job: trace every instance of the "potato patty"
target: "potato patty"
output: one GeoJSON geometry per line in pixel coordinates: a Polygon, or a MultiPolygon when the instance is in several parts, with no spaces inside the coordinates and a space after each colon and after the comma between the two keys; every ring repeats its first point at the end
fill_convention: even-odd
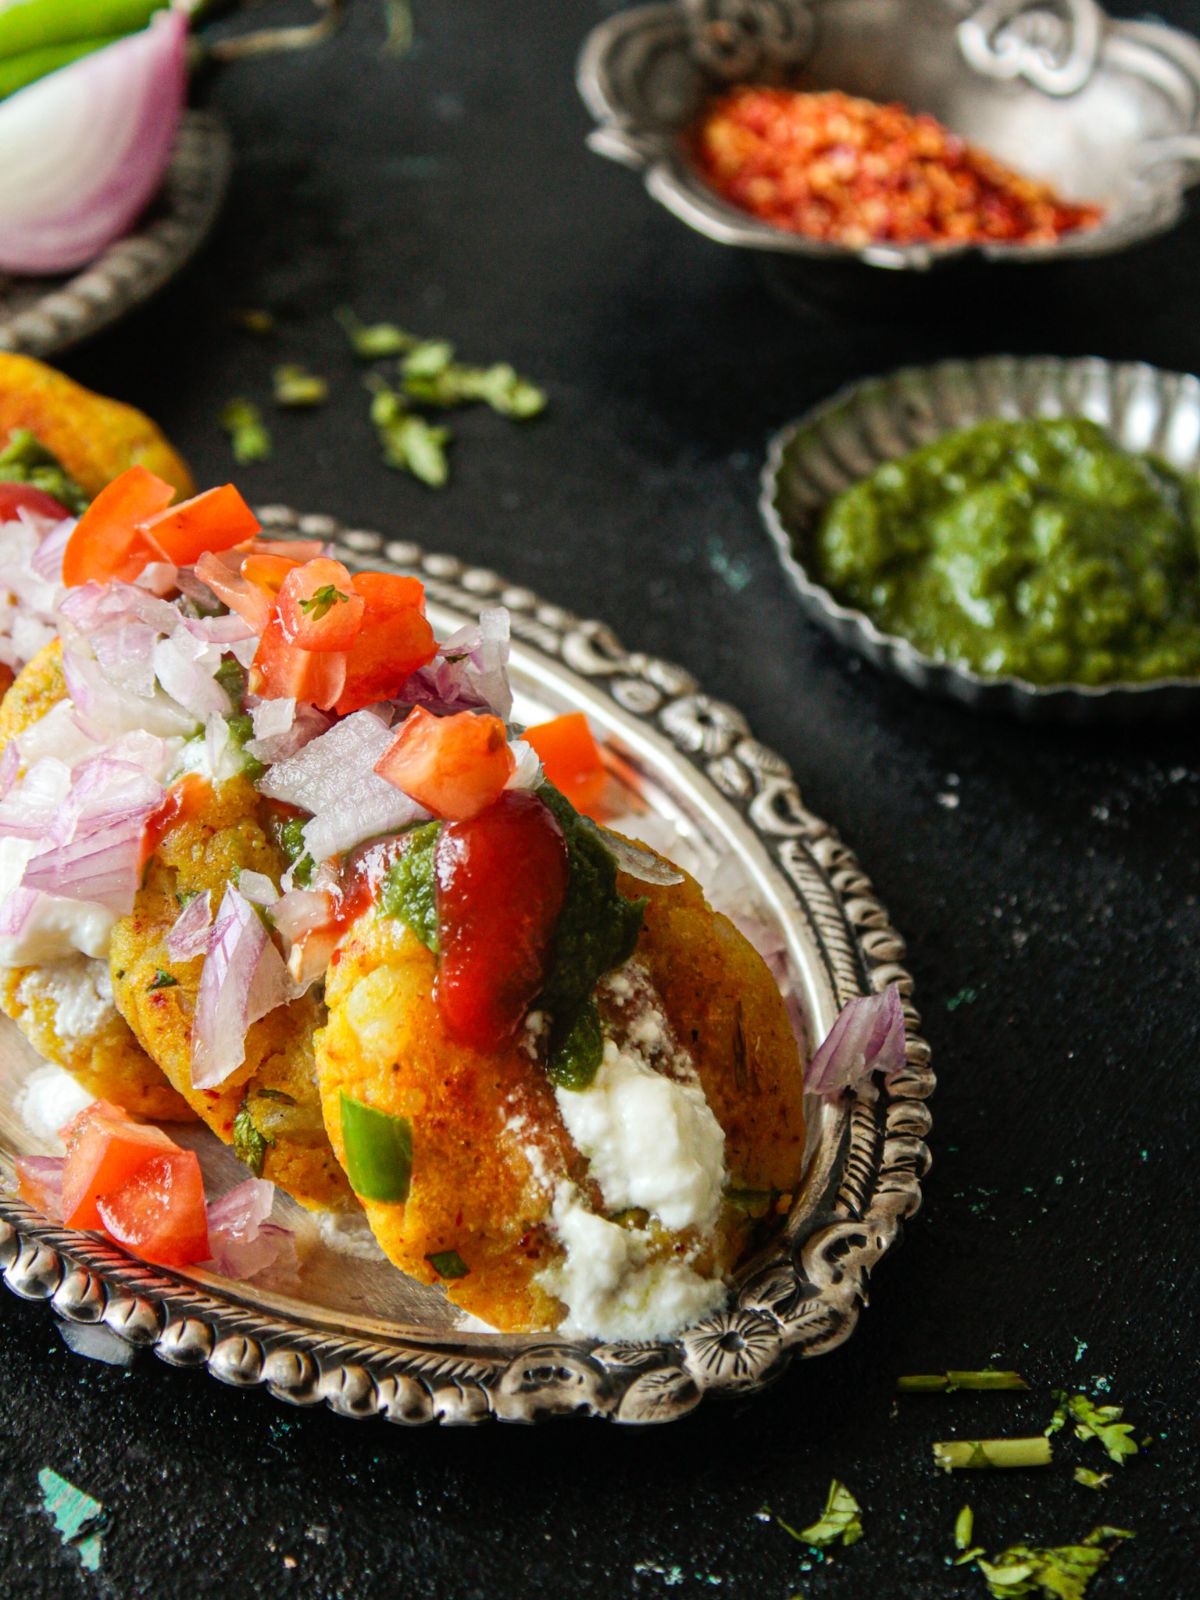
{"type": "MultiPolygon", "coordinates": [[[[412,1276],[430,1283],[440,1278],[431,1258],[453,1250],[469,1271],[445,1285],[452,1300],[501,1329],[553,1328],[565,1310],[539,1279],[562,1258],[549,1221],[556,1187],[565,1179],[581,1188],[601,1215],[603,1200],[565,1129],[551,1081],[520,1039],[500,1052],[480,1053],[449,1038],[434,997],[436,959],[401,922],[370,911],[361,917],[337,951],[326,984],[329,1023],[316,1037],[316,1055],[326,1122],[335,1151],[344,1162],[340,1095],[408,1120],[412,1130],[412,1180],[407,1202],[362,1201],[373,1230],[388,1259],[412,1276]]],[[[763,960],[727,920],[710,911],[697,884],[688,878],[682,885],[653,889],[635,960],[648,972],[676,1037],[690,1053],[711,1108],[724,1129],[731,1187],[790,1191],[799,1180],[804,1146],[802,1070],[783,1000],[763,960]]],[[[654,1256],[693,1252],[700,1272],[730,1270],[746,1243],[746,1214],[727,1202],[711,1241],[655,1227],[654,1256]]],[[[647,886],[623,881],[622,892],[637,894],[647,886]]]]}
{"type": "MultiPolygon", "coordinates": [[[[90,984],[102,1001],[107,999],[107,977],[101,962],[78,961],[0,970],[0,1009],[11,1018],[40,1054],[70,1072],[91,1095],[118,1103],[134,1114],[157,1120],[190,1121],[195,1115],[140,1046],[125,1021],[111,1005],[93,1007],[93,1026],[80,1034],[65,1024],[71,1006],[63,1001],[72,992],[90,984]]],[[[43,717],[65,694],[61,645],[56,639],[29,661],[0,702],[0,749],[43,717]]]]}
{"type": "Polygon", "coordinates": [[[166,831],[150,862],[131,915],[116,923],[109,952],[116,1004],[149,1055],[204,1122],[227,1144],[234,1140],[234,1120],[245,1101],[254,1124],[268,1139],[261,1173],[309,1208],[336,1208],[353,1204],[349,1188],[331,1151],[322,1124],[313,1056],[312,1037],[323,1017],[323,1004],[312,992],[268,1014],[250,1027],[245,1040],[245,1061],[219,1089],[199,1090],[192,1088],[190,1034],[204,958],[173,962],[165,942],[182,906],[191,896],[210,891],[215,912],[227,886],[243,869],[263,873],[277,882],[287,863],[258,818],[263,802],[248,780],[238,776],[212,791],[197,815],[185,817],[166,831]],[[154,986],[160,970],[177,980],[172,986],[154,986]]]}

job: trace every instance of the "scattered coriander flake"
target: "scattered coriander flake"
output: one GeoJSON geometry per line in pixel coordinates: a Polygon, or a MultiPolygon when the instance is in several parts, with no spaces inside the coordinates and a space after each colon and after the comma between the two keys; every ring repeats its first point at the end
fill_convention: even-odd
{"type": "Polygon", "coordinates": [[[989,1468],[1016,1468],[1048,1465],[1052,1458],[1052,1448],[1048,1438],[1043,1435],[1030,1438],[937,1441],[932,1446],[935,1464],[946,1471],[989,1468]]]}
{"type": "Polygon", "coordinates": [[[405,55],[413,44],[415,29],[410,0],[384,0],[384,9],[387,33],[383,49],[385,54],[397,57],[405,55]]]}
{"type": "Polygon", "coordinates": [[[391,323],[363,324],[350,308],[341,308],[335,312],[335,317],[345,332],[355,355],[361,359],[371,361],[385,359],[405,354],[420,342],[415,336],[391,323]]]}
{"type": "Polygon", "coordinates": [[[500,363],[484,368],[454,364],[447,361],[429,371],[430,361],[414,367],[411,356],[404,364],[402,372],[406,394],[419,403],[443,408],[479,402],[486,404],[499,414],[517,420],[527,420],[541,413],[547,405],[546,393],[529,381],[523,378],[507,363],[500,363]]]}
{"type": "Polygon", "coordinates": [[[834,1477],[831,1483],[823,1513],[814,1524],[798,1531],[777,1517],[776,1521],[791,1537],[816,1549],[821,1549],[839,1542],[847,1548],[862,1537],[863,1529],[860,1517],[861,1507],[846,1486],[834,1477]]]}
{"type": "Polygon", "coordinates": [[[13,428],[0,454],[0,482],[27,484],[51,495],[77,516],[89,505],[89,497],[67,473],[55,456],[41,444],[32,431],[22,428],[13,428]]]}
{"type": "Polygon", "coordinates": [[[233,317],[234,323],[245,331],[260,337],[267,337],[275,330],[275,318],[268,310],[248,308],[234,312],[233,317]]]}
{"type": "Polygon", "coordinates": [[[1078,1544],[1053,1547],[1011,1546],[990,1560],[978,1556],[976,1565],[988,1584],[990,1594],[1003,1600],[1008,1597],[1040,1594],[1052,1600],[1083,1600],[1088,1586],[1098,1570],[1110,1559],[1111,1552],[1105,1544],[1135,1536],[1130,1531],[1102,1526],[1096,1528],[1078,1544]]]}
{"type": "Polygon", "coordinates": [[[1099,1490],[1109,1483],[1112,1477],[1112,1472],[1100,1473],[1086,1467],[1078,1466],[1074,1469],[1073,1477],[1075,1482],[1094,1490],[1099,1490]]]}
{"type": "Polygon", "coordinates": [[[1084,1394],[1067,1395],[1065,1391],[1055,1390],[1056,1409],[1045,1431],[1047,1436],[1061,1429],[1068,1420],[1074,1421],[1076,1437],[1081,1440],[1095,1438],[1101,1443],[1112,1461],[1122,1465],[1125,1458],[1137,1453],[1139,1448],[1133,1437],[1133,1425],[1122,1421],[1123,1407],[1115,1405],[1096,1405],[1084,1394]]]}
{"type": "Polygon", "coordinates": [[[178,986],[178,979],[170,973],[161,968],[157,968],[154,977],[147,986],[147,992],[178,986]]]}
{"type": "Polygon", "coordinates": [[[244,1099],[234,1119],[232,1132],[234,1154],[249,1170],[254,1177],[261,1177],[267,1149],[274,1144],[274,1140],[260,1132],[253,1120],[248,1100],[244,1099]]]}
{"type": "Polygon", "coordinates": [[[449,472],[446,449],[452,438],[449,429],[431,424],[424,418],[410,411],[400,395],[381,382],[371,385],[374,391],[370,415],[382,446],[385,463],[398,470],[407,471],[429,487],[442,488],[448,480],[449,472]]]}
{"type": "Polygon", "coordinates": [[[943,1374],[924,1374],[901,1376],[897,1382],[897,1390],[903,1393],[926,1392],[952,1392],[956,1390],[1008,1391],[1027,1390],[1029,1386],[1017,1372],[989,1368],[974,1371],[949,1370],[943,1374]]]}
{"type": "Polygon", "coordinates": [[[324,404],[328,397],[329,389],[325,379],[310,372],[300,364],[284,364],[275,368],[273,376],[273,388],[275,403],[282,408],[308,408],[324,404]]]}
{"type": "Polygon", "coordinates": [[[102,1553],[101,1531],[106,1521],[105,1507],[47,1466],[38,1471],[38,1481],[42,1494],[43,1510],[53,1518],[56,1530],[64,1543],[74,1548],[85,1570],[95,1573],[101,1565],[102,1553]]]}
{"type": "Polygon", "coordinates": [[[455,351],[454,345],[447,340],[420,340],[403,359],[401,369],[404,378],[426,378],[438,376],[452,364],[455,351]]]}
{"type": "Polygon", "coordinates": [[[974,1523],[974,1515],[970,1504],[962,1506],[955,1521],[954,1540],[956,1548],[960,1551],[966,1550],[971,1545],[974,1523]]]}
{"type": "Polygon", "coordinates": [[[348,602],[350,597],[331,583],[317,589],[311,597],[300,602],[301,610],[314,621],[320,621],[330,612],[335,604],[348,602]]]}
{"type": "Polygon", "coordinates": [[[467,1276],[470,1270],[456,1250],[448,1250],[427,1256],[426,1260],[438,1277],[444,1280],[454,1280],[467,1276]]]}
{"type": "Polygon", "coordinates": [[[252,402],[237,397],[225,406],[219,416],[219,424],[230,436],[234,458],[241,465],[267,460],[271,453],[271,440],[269,432],[263,424],[260,411],[252,402]]]}

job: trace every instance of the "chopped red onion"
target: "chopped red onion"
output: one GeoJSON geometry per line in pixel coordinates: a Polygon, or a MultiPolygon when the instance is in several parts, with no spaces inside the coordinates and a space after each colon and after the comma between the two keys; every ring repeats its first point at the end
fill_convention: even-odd
{"type": "Polygon", "coordinates": [[[164,598],[174,593],[178,586],[178,570],[173,563],[162,561],[148,563],[134,580],[134,584],[156,597],[164,598]]]}
{"type": "Polygon", "coordinates": [[[48,582],[57,586],[61,584],[62,559],[71,534],[76,526],[76,518],[65,518],[46,527],[48,519],[37,519],[35,526],[39,525],[45,529],[41,536],[36,550],[31,559],[31,565],[36,574],[48,582]]]}
{"type": "Polygon", "coordinates": [[[71,770],[59,759],[49,756],[36,762],[0,802],[0,837],[39,840],[47,836],[60,812],[71,786],[71,770]]]}
{"type": "Polygon", "coordinates": [[[14,1165],[19,1175],[29,1180],[32,1186],[44,1193],[48,1202],[47,1213],[54,1221],[62,1221],[62,1197],[63,1175],[66,1158],[57,1156],[19,1156],[14,1159],[14,1165]]]}
{"type": "Polygon", "coordinates": [[[187,20],[181,11],[159,12],[148,28],[110,44],[38,80],[0,104],[0,146],[6,155],[0,173],[0,271],[15,274],[61,274],[81,267],[127,231],[158,188],[168,165],[185,98],[187,20]]]}
{"type": "Polygon", "coordinates": [[[330,920],[332,913],[332,898],[324,892],[300,889],[292,889],[271,904],[271,912],[276,928],[290,947],[315,929],[325,926],[330,920]]]}
{"type": "Polygon", "coordinates": [[[589,818],[580,815],[579,824],[601,843],[612,857],[621,871],[638,880],[662,886],[678,884],[684,881],[684,875],[670,863],[637,844],[599,825],[589,818]]]}
{"type": "Polygon", "coordinates": [[[229,1278],[245,1280],[271,1272],[293,1278],[299,1266],[292,1230],[270,1221],[276,1188],[270,1181],[249,1178],[208,1206],[208,1231],[213,1270],[229,1278]]]}
{"type": "Polygon", "coordinates": [[[59,606],[59,614],[81,634],[90,635],[108,624],[137,621],[145,624],[159,634],[171,633],[180,623],[180,614],[174,605],[147,592],[136,585],[115,581],[104,584],[92,582],[67,590],[59,606]]]}
{"type": "Polygon", "coordinates": [[[255,908],[230,884],[221,902],[201,976],[191,1034],[191,1075],[193,1088],[204,1090],[220,1087],[245,1059],[245,1036],[254,1022],[295,997],[296,991],[282,959],[255,908]]]}
{"type": "Polygon", "coordinates": [[[137,726],[164,737],[193,734],[199,719],[164,694],[156,693],[149,699],[134,699],[111,683],[96,661],[86,654],[81,646],[70,645],[63,651],[63,671],[76,722],[82,732],[99,743],[105,743],[137,726]]]}
{"type": "Polygon", "coordinates": [[[154,629],[143,623],[134,621],[104,628],[92,635],[90,640],[97,663],[112,684],[148,700],[153,695],[155,682],[154,651],[158,636],[154,629]]]}
{"type": "Polygon", "coordinates": [[[44,897],[40,893],[18,886],[0,899],[0,936],[16,939],[22,935],[32,914],[44,897]]]}
{"type": "Polygon", "coordinates": [[[317,863],[344,853],[367,838],[399,831],[429,817],[426,811],[374,772],[374,765],[393,740],[386,722],[372,711],[364,710],[350,715],[310,742],[297,754],[271,767],[257,785],[264,794],[314,813],[304,832],[305,848],[317,863]]]}
{"type": "Polygon", "coordinates": [[[223,659],[220,647],[196,637],[184,626],[180,626],[154,647],[154,672],[166,693],[200,719],[213,712],[228,715],[232,710],[229,695],[215,677],[223,659]]]}
{"type": "Polygon", "coordinates": [[[206,890],[203,895],[196,895],[184,906],[167,936],[166,942],[168,954],[173,961],[184,961],[206,953],[208,949],[213,918],[211,891],[206,890]]]}
{"type": "Polygon", "coordinates": [[[272,907],[280,898],[279,892],[268,876],[251,870],[242,870],[238,876],[238,891],[253,904],[267,908],[272,907]]]}
{"type": "Polygon", "coordinates": [[[247,754],[268,764],[281,762],[296,754],[315,738],[329,729],[334,719],[329,715],[306,703],[299,703],[289,698],[250,701],[254,736],[245,746],[247,754]]]}
{"type": "Polygon", "coordinates": [[[136,765],[99,756],[85,763],[75,772],[70,790],[45,837],[51,846],[32,857],[26,866],[21,886],[68,898],[97,903],[119,914],[129,914],[140,878],[142,834],[147,818],[162,803],[163,788],[136,765]]]}
{"type": "Polygon", "coordinates": [[[506,607],[484,609],[477,624],[466,625],[440,646],[433,661],[409,676],[394,699],[404,708],[419,705],[438,715],[473,709],[488,710],[507,721],[512,711],[512,695],[507,672],[510,635],[510,618],[506,607]]]}
{"type": "Polygon", "coordinates": [[[0,758],[0,799],[7,795],[17,777],[20,767],[20,756],[18,746],[14,739],[9,739],[0,758]]]}
{"type": "Polygon", "coordinates": [[[183,617],[181,626],[196,638],[211,644],[232,645],[256,636],[249,623],[233,612],[223,615],[207,617],[183,617]]]}
{"type": "Polygon", "coordinates": [[[542,785],[544,777],[540,760],[535,749],[524,740],[509,741],[510,750],[514,759],[514,768],[505,786],[508,789],[532,792],[542,785]]]}
{"type": "MultiPolygon", "coordinates": [[[[17,518],[0,523],[0,659],[17,671],[58,632],[55,613],[63,591],[56,577],[38,570],[37,558],[46,534],[56,532],[60,524],[22,511],[17,518]]],[[[75,524],[66,522],[67,529],[75,524]]]]}
{"type": "Polygon", "coordinates": [[[904,1069],[905,1061],[905,1025],[899,989],[892,983],[882,993],[854,998],[842,1008],[829,1034],[813,1056],[806,1075],[806,1091],[835,1098],[845,1091],[870,1092],[872,1074],[879,1071],[888,1079],[904,1069]]]}

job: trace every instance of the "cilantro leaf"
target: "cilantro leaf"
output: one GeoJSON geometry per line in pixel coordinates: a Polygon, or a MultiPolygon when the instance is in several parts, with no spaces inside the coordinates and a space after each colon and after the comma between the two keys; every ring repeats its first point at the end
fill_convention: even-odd
{"type": "Polygon", "coordinates": [[[331,611],[335,604],[348,602],[350,597],[331,583],[318,588],[311,597],[300,601],[301,610],[315,622],[321,620],[331,611]]]}
{"type": "Polygon", "coordinates": [[[157,968],[154,977],[147,986],[147,993],[176,986],[178,985],[178,979],[162,968],[157,968]]]}
{"type": "Polygon", "coordinates": [[[243,1101],[234,1119],[232,1132],[234,1153],[255,1177],[261,1177],[267,1149],[274,1144],[274,1139],[263,1134],[254,1123],[247,1096],[243,1101]]]}
{"type": "Polygon", "coordinates": [[[79,515],[87,508],[89,498],[51,452],[45,448],[30,430],[16,427],[9,435],[7,443],[0,453],[0,482],[26,484],[50,495],[74,514],[79,515]]]}
{"type": "Polygon", "coordinates": [[[273,373],[273,391],[275,402],[280,408],[309,408],[324,404],[328,397],[329,389],[326,380],[310,372],[301,365],[292,363],[278,366],[273,373]]]}
{"type": "Polygon", "coordinates": [[[1104,1448],[1112,1461],[1121,1465],[1126,1458],[1138,1453],[1139,1446],[1133,1437],[1133,1425],[1122,1421],[1123,1407],[1115,1405],[1097,1405],[1082,1393],[1069,1396],[1065,1391],[1057,1390],[1053,1392],[1057,1405],[1046,1431],[1047,1435],[1059,1430],[1069,1421],[1075,1422],[1075,1436],[1082,1441],[1094,1437],[1104,1448]]]}
{"type": "Polygon", "coordinates": [[[863,1529],[860,1517],[861,1507],[846,1486],[835,1478],[831,1482],[824,1509],[816,1522],[798,1532],[780,1519],[776,1519],[780,1526],[794,1538],[815,1548],[824,1548],[839,1542],[847,1548],[862,1537],[863,1529]]]}
{"type": "Polygon", "coordinates": [[[976,1564],[987,1582],[991,1596],[1006,1600],[1010,1597],[1040,1594],[1051,1600],[1084,1600],[1085,1592],[1095,1574],[1110,1559],[1111,1551],[1105,1547],[1106,1542],[1130,1538],[1134,1535],[1127,1530],[1103,1526],[1096,1528],[1078,1544],[1050,1547],[1011,1546],[989,1560],[977,1556],[976,1564]]]}
{"type": "Polygon", "coordinates": [[[350,308],[341,308],[335,312],[335,316],[345,332],[355,355],[364,360],[371,361],[385,359],[404,354],[420,342],[415,336],[393,324],[383,323],[369,325],[362,323],[350,308]]]}
{"type": "Polygon", "coordinates": [[[271,454],[271,439],[257,406],[245,399],[235,398],[223,408],[218,418],[221,428],[229,434],[235,460],[242,465],[267,460],[271,454]]]}

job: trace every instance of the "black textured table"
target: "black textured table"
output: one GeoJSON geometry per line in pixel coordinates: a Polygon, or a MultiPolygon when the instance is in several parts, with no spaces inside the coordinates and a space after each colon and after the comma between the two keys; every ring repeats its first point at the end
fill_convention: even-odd
{"type": "MultiPolygon", "coordinates": [[[[272,365],[298,359],[335,380],[326,410],[273,419],[275,456],[236,475],[250,497],[328,512],[485,563],[572,609],[608,618],[630,645],[681,661],[794,764],[809,803],[852,841],[904,934],[940,1081],[925,1206],[879,1271],[856,1335],[751,1404],[711,1405],[669,1429],[626,1432],[604,1424],[414,1432],[302,1411],[143,1359],[128,1373],[68,1353],[46,1308],[0,1297],[0,1591],[11,1596],[505,1596],[982,1597],[980,1575],[948,1566],[956,1510],[970,1499],[981,1544],[1064,1543],[1107,1521],[1136,1531],[1088,1595],[1186,1600],[1197,1592],[1196,1158],[1200,771],[1193,727],[1119,735],[1031,731],[932,704],[849,660],[800,619],[755,516],[756,479],[766,433],[849,378],[914,360],[985,351],[1096,353],[1200,369],[1196,291],[1200,218],[1138,254],[1095,266],[1070,296],[1043,300],[1033,273],[964,320],[857,320],[782,308],[751,259],[697,239],[646,200],[633,176],[589,155],[571,73],[581,35],[611,8],[578,0],[417,0],[418,43],[405,61],[381,60],[377,6],[358,0],[348,30],[319,52],[227,68],[204,92],[231,125],[240,159],[224,221],[198,263],[150,308],[63,362],[69,372],[156,415],[207,484],[232,473],[216,414],[234,394],[268,401],[272,365]],[[456,339],[466,359],[510,359],[550,389],[547,417],[521,430],[480,412],[462,420],[449,490],[435,495],[382,466],[332,308],[340,304],[456,339]],[[1098,1494],[1072,1482],[1071,1464],[1108,1465],[1098,1448],[1068,1440],[1051,1470],[944,1477],[932,1468],[929,1441],[950,1434],[1040,1432],[1055,1384],[1086,1387],[1100,1376],[1151,1444],[1098,1494]],[[100,1574],[84,1576],[39,1509],[37,1471],[50,1464],[111,1511],[100,1574]],[[864,1539],[832,1561],[817,1561],[759,1509],[804,1526],[837,1474],[863,1504],[864,1539]],[[897,1374],[989,1362],[1017,1366],[1037,1388],[1030,1396],[894,1397],[897,1374]],[[270,307],[279,324],[272,344],[233,326],[237,306],[270,307]]],[[[1161,0],[1168,18],[1200,31],[1198,0],[1161,0]]]]}

